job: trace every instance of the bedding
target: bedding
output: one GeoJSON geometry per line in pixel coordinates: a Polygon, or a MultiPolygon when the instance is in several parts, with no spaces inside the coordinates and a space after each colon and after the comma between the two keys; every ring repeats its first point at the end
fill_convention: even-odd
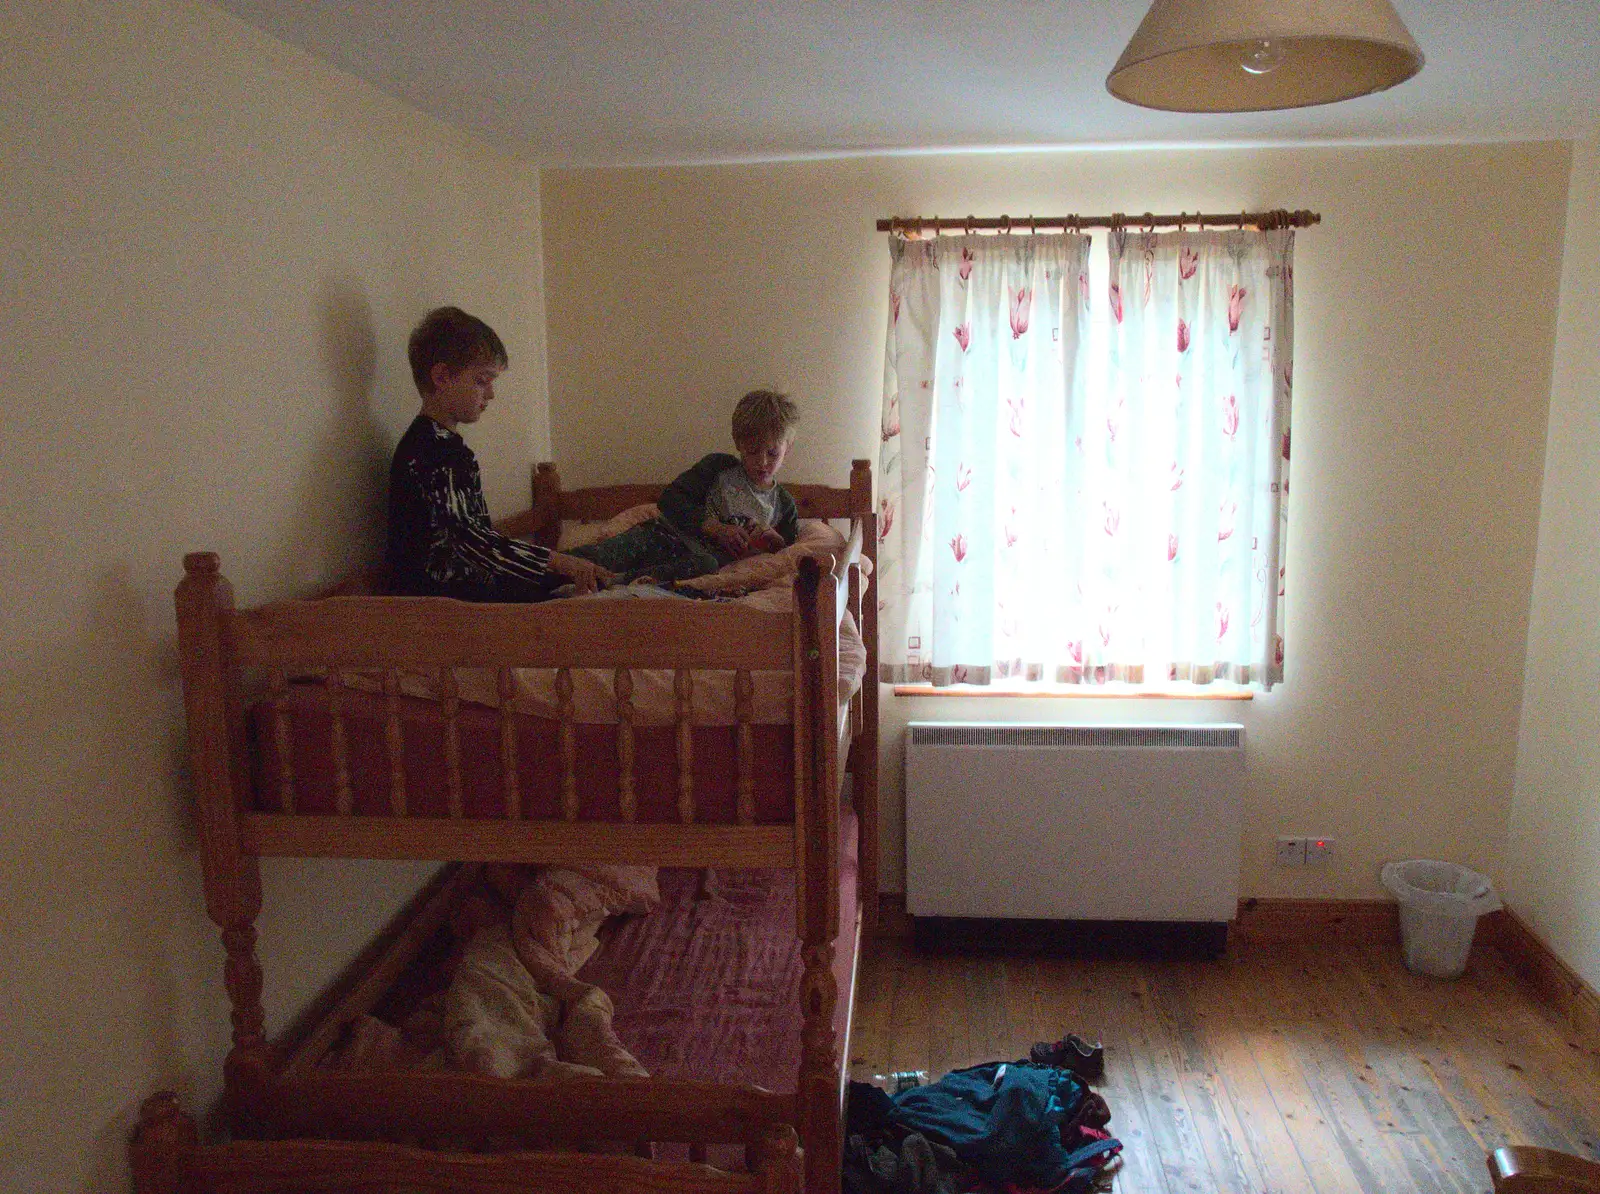
{"type": "MultiPolygon", "coordinates": [[[[330,700],[321,674],[302,675],[277,698],[258,699],[250,708],[255,811],[284,812],[285,777],[292,777],[296,813],[331,815],[339,811],[330,700]]],[[[732,671],[698,670],[691,673],[690,704],[697,820],[733,824],[737,818],[737,764],[739,709],[736,677],[732,671]]],[[[633,668],[631,698],[639,821],[659,824],[679,819],[676,762],[677,677],[669,670],[633,668]]],[[[519,783],[525,818],[561,816],[559,760],[562,703],[554,669],[511,668],[519,783]]],[[[463,815],[474,820],[504,817],[499,678],[493,669],[455,668],[463,815]]],[[[359,816],[392,813],[387,704],[381,675],[342,669],[339,719],[349,759],[350,810],[359,816]]],[[[452,816],[438,675],[403,669],[397,677],[408,813],[415,816],[452,816]]],[[[568,671],[577,750],[577,791],[599,794],[581,804],[579,819],[602,820],[618,816],[615,672],[609,669],[575,668],[568,671]]],[[[780,823],[793,817],[792,672],[751,671],[747,718],[752,728],[756,824],[780,823]]],[[[733,603],[774,611],[788,610],[793,601],[789,580],[805,553],[843,549],[843,536],[822,521],[804,520],[800,541],[787,551],[738,562],[702,581],[746,583],[768,573],[767,587],[740,595],[733,603]]],[[[838,629],[838,688],[841,722],[867,671],[867,649],[854,618],[844,609],[838,629]]],[[[648,507],[638,507],[597,528],[611,534],[648,507]]],[[[615,590],[579,601],[628,599],[632,590],[615,590]]]]}
{"type": "MultiPolygon", "coordinates": [[[[601,992],[614,1009],[610,1025],[622,1049],[653,1077],[754,1085],[778,1093],[794,1093],[801,1055],[801,947],[796,935],[794,872],[785,869],[661,868],[656,877],[660,898],[647,912],[608,920],[599,931],[600,948],[574,973],[577,987],[601,992]]],[[[434,1069],[450,1066],[448,1005],[461,968],[476,943],[505,941],[504,909],[481,911],[495,896],[480,894],[465,901],[452,921],[368,1017],[361,1017],[321,1063],[325,1068],[363,1070],[434,1069]],[[500,930],[485,937],[477,922],[492,917],[500,930]]],[[[839,993],[832,1026],[842,1049],[848,1026],[858,892],[858,828],[848,802],[841,803],[840,920],[833,970],[839,993]]]]}
{"type": "MultiPolygon", "coordinates": [[[[617,721],[614,674],[610,669],[570,668],[574,718],[581,723],[614,725],[617,721]]],[[[631,700],[636,725],[670,725],[676,717],[675,675],[669,670],[632,669],[633,690],[631,700]]],[[[734,725],[737,719],[734,673],[728,671],[698,670],[693,672],[692,721],[698,725],[734,725]]],[[[756,724],[785,724],[791,720],[792,672],[751,671],[751,721],[756,724]]],[[[560,703],[553,669],[517,668],[512,669],[514,706],[520,713],[553,719],[559,716],[560,703]]],[[[860,688],[866,672],[866,648],[853,616],[846,609],[840,618],[838,683],[840,704],[849,702],[860,688]]],[[[497,709],[501,701],[496,673],[487,669],[463,668],[454,671],[458,697],[464,702],[497,709]]],[[[404,669],[398,678],[402,695],[431,701],[440,699],[439,679],[434,674],[404,669]]],[[[737,603],[774,611],[786,610],[791,597],[787,590],[763,590],[739,599],[737,603]]],[[[340,674],[346,687],[370,694],[383,693],[381,676],[347,669],[340,674]]],[[[322,675],[312,673],[300,678],[320,682],[322,675]]]]}
{"type": "Polygon", "coordinates": [[[613,1005],[605,991],[574,976],[597,946],[596,930],[610,916],[645,913],[660,903],[656,868],[596,865],[532,868],[503,866],[490,869],[513,904],[510,918],[476,928],[443,996],[443,1045],[454,1067],[506,1079],[526,1077],[548,1079],[582,1076],[645,1077],[649,1076],[613,1033],[613,1005]]]}
{"type": "MultiPolygon", "coordinates": [[[[787,612],[792,606],[791,582],[801,558],[844,551],[845,538],[824,521],[802,520],[800,539],[782,552],[737,561],[713,575],[682,584],[707,593],[728,594],[732,603],[769,612],[787,612]]],[[[676,714],[675,676],[668,670],[634,669],[632,703],[636,725],[672,724],[676,714]]],[[[583,724],[615,724],[617,720],[613,671],[603,669],[572,669],[574,717],[583,724]]],[[[691,718],[696,725],[734,725],[737,720],[734,678],[731,672],[695,671],[691,718]]],[[[756,724],[784,724],[791,719],[792,673],[752,671],[752,721],[756,724]]],[[[513,699],[518,712],[554,719],[560,715],[554,670],[518,668],[513,671],[513,699]]],[[[842,704],[853,698],[866,676],[867,652],[859,627],[848,610],[840,611],[838,692],[842,704]]],[[[638,506],[604,523],[569,525],[562,535],[561,548],[602,540],[654,515],[655,506],[638,506]]],[[[497,709],[501,701],[497,674],[485,669],[465,668],[454,671],[458,695],[462,701],[497,709]]],[[[441,694],[437,675],[404,669],[398,679],[404,696],[436,701],[441,694]]],[[[673,599],[662,590],[647,586],[621,589],[566,600],[673,599]]],[[[383,691],[380,675],[345,670],[340,677],[348,688],[375,694],[383,691]]],[[[320,680],[321,674],[307,673],[299,679],[320,680]]]]}

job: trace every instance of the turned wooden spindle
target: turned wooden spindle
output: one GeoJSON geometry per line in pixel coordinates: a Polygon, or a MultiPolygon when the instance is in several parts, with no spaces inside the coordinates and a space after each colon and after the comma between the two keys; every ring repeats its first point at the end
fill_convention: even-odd
{"type": "Polygon", "coordinates": [[[753,721],[754,715],[754,683],[752,673],[746,670],[739,670],[734,673],[735,699],[737,774],[737,817],[740,825],[753,825],[755,821],[755,800],[754,796],[755,754],[753,721]]]}
{"type": "Polygon", "coordinates": [[[293,815],[296,810],[296,795],[292,754],[290,724],[287,706],[289,690],[287,672],[279,667],[269,672],[269,689],[273,722],[273,744],[279,771],[279,799],[281,812],[293,815]]]}
{"type": "Polygon", "coordinates": [[[521,797],[518,770],[516,732],[514,718],[515,687],[511,668],[499,668],[497,675],[498,693],[500,701],[500,756],[506,817],[510,820],[521,820],[521,797]]]}
{"type": "MultiPolygon", "coordinates": [[[[863,623],[861,607],[863,595],[863,583],[862,570],[859,564],[851,564],[849,570],[848,609],[859,633],[863,623]]],[[[869,688],[868,678],[863,677],[861,686],[855,697],[851,699],[850,711],[853,737],[858,737],[865,727],[865,698],[869,688]]]]}
{"type": "Polygon", "coordinates": [[[678,802],[680,822],[691,825],[695,819],[695,806],[693,768],[693,674],[686,670],[677,670],[674,677],[676,736],[678,779],[678,802]]]}
{"type": "Polygon", "coordinates": [[[576,821],[579,809],[576,771],[577,753],[574,700],[574,684],[570,667],[557,669],[555,683],[558,700],[560,750],[562,765],[561,796],[563,819],[569,822],[576,821]]]}
{"type": "Polygon", "coordinates": [[[553,463],[541,462],[536,465],[532,480],[532,503],[533,527],[531,537],[535,543],[554,549],[559,541],[561,522],[561,484],[558,472],[553,463]]]}
{"type": "MultiPolygon", "coordinates": [[[[878,616],[880,607],[876,571],[879,538],[878,519],[872,504],[870,464],[861,462],[865,473],[860,495],[853,497],[853,506],[863,526],[863,554],[872,575],[865,577],[859,627],[868,651],[861,699],[862,729],[852,748],[852,798],[859,817],[858,888],[864,931],[875,931],[878,923],[879,813],[879,689],[878,616]]],[[[852,494],[857,494],[856,471],[852,471],[852,494]]]]}
{"type": "Polygon", "coordinates": [[[803,1017],[801,1066],[797,1096],[801,1128],[806,1144],[806,1190],[838,1190],[842,1143],[838,1110],[839,1063],[833,1019],[839,991],[833,972],[834,949],[831,940],[806,945],[802,952],[801,1004],[803,1017]]]}
{"type": "Polygon", "coordinates": [[[440,685],[445,723],[445,756],[447,776],[447,792],[449,816],[454,819],[464,818],[464,794],[461,770],[459,724],[460,695],[454,667],[447,666],[440,669],[440,685]]]}
{"type": "Polygon", "coordinates": [[[184,558],[186,574],[175,595],[191,777],[196,797],[207,914],[221,930],[226,953],[225,984],[232,1010],[233,1046],[224,1068],[231,1078],[249,1068],[264,1066],[267,1051],[261,995],[261,969],[255,954],[255,920],[262,906],[259,860],[244,851],[239,817],[249,777],[234,773],[233,760],[242,756],[242,727],[237,706],[237,670],[233,665],[224,628],[235,617],[232,587],[222,578],[217,557],[211,553],[192,553],[184,558]]]}
{"type": "Polygon", "coordinates": [[[329,664],[325,679],[330,722],[330,741],[335,779],[335,804],[338,815],[347,816],[353,812],[353,797],[346,729],[343,714],[344,681],[339,667],[329,664]]]}
{"type": "Polygon", "coordinates": [[[633,823],[636,817],[635,760],[635,711],[632,699],[634,687],[630,668],[618,668],[614,676],[614,693],[616,702],[618,766],[618,793],[621,816],[624,823],[633,823]]]}
{"type": "Polygon", "coordinates": [[[407,797],[404,761],[404,743],[399,701],[400,681],[398,670],[388,669],[383,672],[383,688],[385,699],[385,739],[389,767],[390,811],[392,816],[403,817],[407,815],[407,797]]]}

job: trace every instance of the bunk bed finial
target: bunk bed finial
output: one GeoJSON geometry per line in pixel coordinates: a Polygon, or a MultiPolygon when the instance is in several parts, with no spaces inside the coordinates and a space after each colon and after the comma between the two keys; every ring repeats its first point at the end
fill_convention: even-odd
{"type": "Polygon", "coordinates": [[[175,1093],[163,1090],[147,1098],[141,1106],[138,1125],[128,1147],[136,1194],[176,1194],[187,1188],[186,1175],[189,1159],[198,1148],[198,1131],[194,1119],[183,1112],[175,1093]]]}
{"type": "Polygon", "coordinates": [[[214,575],[220,571],[220,560],[218,554],[214,552],[193,552],[185,554],[183,562],[186,573],[193,575],[214,575]]]}

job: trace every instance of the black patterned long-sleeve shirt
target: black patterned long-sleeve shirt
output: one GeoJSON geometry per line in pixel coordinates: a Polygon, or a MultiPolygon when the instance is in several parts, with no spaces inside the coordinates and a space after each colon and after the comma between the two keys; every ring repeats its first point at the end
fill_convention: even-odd
{"type": "Polygon", "coordinates": [[[387,558],[390,591],[400,595],[443,596],[472,601],[510,602],[543,600],[565,579],[549,572],[549,550],[505,535],[492,529],[476,459],[463,437],[420,413],[398,443],[392,459],[389,485],[387,558]]]}

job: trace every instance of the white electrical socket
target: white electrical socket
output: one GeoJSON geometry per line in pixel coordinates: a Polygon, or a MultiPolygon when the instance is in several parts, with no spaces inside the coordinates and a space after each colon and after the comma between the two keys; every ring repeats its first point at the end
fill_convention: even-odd
{"type": "Polygon", "coordinates": [[[1276,859],[1279,866],[1303,866],[1307,860],[1307,840],[1304,838],[1281,836],[1277,839],[1276,859]]]}
{"type": "Polygon", "coordinates": [[[1305,838],[1305,864],[1314,866],[1327,864],[1334,857],[1334,842],[1331,838],[1321,837],[1305,838]]]}

